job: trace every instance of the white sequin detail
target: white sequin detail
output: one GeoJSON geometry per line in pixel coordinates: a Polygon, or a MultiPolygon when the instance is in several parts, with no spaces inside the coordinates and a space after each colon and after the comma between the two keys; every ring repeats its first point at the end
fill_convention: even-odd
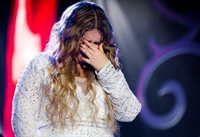
{"type": "Polygon", "coordinates": [[[46,85],[46,80],[48,73],[46,67],[50,63],[48,54],[44,52],[34,58],[28,65],[23,72],[18,81],[15,92],[13,100],[12,121],[12,127],[14,132],[17,137],[65,137],[63,136],[72,137],[113,137],[113,135],[109,129],[106,120],[106,112],[108,111],[108,107],[105,100],[105,91],[109,93],[114,106],[114,115],[116,120],[125,122],[127,121],[131,121],[137,116],[141,109],[141,104],[130,89],[127,83],[121,70],[116,70],[113,66],[109,60],[100,71],[101,72],[96,73],[99,82],[94,82],[94,87],[96,88],[97,94],[95,102],[98,105],[99,109],[97,120],[99,124],[97,125],[92,124],[90,116],[91,110],[89,104],[89,97],[92,94],[88,93],[89,94],[85,95],[81,88],[82,87],[77,86],[77,95],[80,102],[78,110],[79,114],[83,121],[75,122],[77,126],[73,129],[69,124],[62,132],[60,128],[53,127],[48,119],[45,114],[45,107],[47,102],[43,102],[41,105],[42,86],[46,85]]]}

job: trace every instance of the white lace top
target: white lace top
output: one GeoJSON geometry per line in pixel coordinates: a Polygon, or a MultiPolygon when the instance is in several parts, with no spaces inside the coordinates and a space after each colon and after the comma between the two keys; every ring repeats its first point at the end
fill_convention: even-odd
{"type": "MultiPolygon", "coordinates": [[[[78,113],[82,120],[76,123],[76,127],[72,128],[69,124],[66,127],[63,132],[59,127],[53,127],[50,122],[48,118],[45,114],[45,107],[48,101],[41,102],[42,90],[41,86],[46,84],[46,79],[48,75],[47,66],[50,62],[48,53],[43,52],[34,58],[28,65],[23,72],[18,81],[15,92],[13,100],[12,119],[12,127],[14,132],[17,137],[112,137],[114,136],[109,129],[106,120],[106,116],[108,109],[105,99],[105,92],[109,93],[110,98],[113,103],[114,107],[114,116],[116,120],[126,122],[131,121],[137,116],[141,109],[141,104],[130,89],[127,83],[121,70],[116,70],[113,66],[109,60],[102,69],[97,73],[98,82],[93,82],[94,87],[96,88],[97,94],[95,102],[99,108],[99,112],[97,117],[98,125],[92,124],[90,116],[91,110],[89,105],[90,91],[86,96],[78,84],[76,93],[80,102],[78,108],[78,113]]],[[[68,118],[65,119],[68,123],[70,122],[68,118]]]]}

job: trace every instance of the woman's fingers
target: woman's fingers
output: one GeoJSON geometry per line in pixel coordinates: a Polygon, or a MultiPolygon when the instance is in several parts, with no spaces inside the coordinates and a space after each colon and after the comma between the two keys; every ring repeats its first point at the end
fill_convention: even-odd
{"type": "Polygon", "coordinates": [[[100,51],[104,53],[103,47],[103,43],[101,43],[98,48],[100,51]]]}
{"type": "Polygon", "coordinates": [[[101,42],[101,44],[97,46],[96,44],[91,43],[87,41],[83,41],[85,42],[85,44],[81,44],[80,46],[80,50],[87,56],[87,58],[82,56],[82,60],[87,63],[91,65],[98,71],[100,70],[107,61],[108,59],[103,50],[103,46],[102,48],[103,44],[101,42]]]}
{"type": "Polygon", "coordinates": [[[84,40],[84,44],[82,44],[80,45],[85,46],[94,51],[96,51],[98,49],[98,45],[92,43],[86,40],[84,40]]]}

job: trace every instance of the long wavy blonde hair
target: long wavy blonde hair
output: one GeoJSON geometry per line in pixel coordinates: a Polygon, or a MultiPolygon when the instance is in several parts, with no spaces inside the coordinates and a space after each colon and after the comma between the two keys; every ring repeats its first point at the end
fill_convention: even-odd
{"type": "MultiPolygon", "coordinates": [[[[76,90],[75,77],[78,71],[77,66],[78,61],[77,58],[80,50],[79,49],[82,38],[86,31],[96,29],[101,33],[101,42],[103,42],[103,48],[106,55],[111,62],[117,70],[119,68],[118,53],[118,49],[113,41],[113,30],[111,25],[106,14],[102,8],[94,3],[90,2],[79,2],[67,8],[63,13],[59,21],[55,23],[52,29],[49,41],[46,48],[47,51],[52,51],[51,64],[48,68],[50,79],[48,84],[45,90],[45,94],[49,101],[49,103],[46,107],[46,111],[50,119],[52,124],[57,125],[58,121],[62,128],[64,128],[66,124],[66,117],[68,117],[73,125],[75,124],[75,116],[78,116],[77,112],[79,101],[76,94],[76,90]]],[[[92,121],[96,122],[98,112],[98,108],[95,103],[96,91],[94,87],[92,86],[92,82],[97,81],[94,71],[92,67],[88,65],[84,71],[88,80],[87,86],[87,90],[92,92],[92,96],[90,100],[90,104],[92,107],[92,121]]],[[[113,105],[108,95],[105,91],[105,99],[109,109],[107,113],[107,121],[110,127],[111,131],[115,132],[117,128],[117,124],[114,118],[114,114],[113,105]]]]}

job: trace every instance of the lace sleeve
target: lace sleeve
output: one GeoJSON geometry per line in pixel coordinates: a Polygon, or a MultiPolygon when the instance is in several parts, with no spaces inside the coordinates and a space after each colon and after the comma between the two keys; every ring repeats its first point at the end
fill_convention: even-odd
{"type": "Polygon", "coordinates": [[[15,92],[12,105],[13,105],[12,112],[12,126],[14,133],[17,137],[37,137],[37,129],[35,121],[35,113],[37,108],[38,110],[38,106],[40,95],[39,96],[40,86],[40,73],[37,68],[39,64],[40,59],[37,58],[32,60],[24,70],[20,77],[16,86],[15,92]]]}
{"type": "Polygon", "coordinates": [[[114,112],[115,118],[116,120],[125,122],[132,121],[138,114],[141,110],[141,104],[133,93],[130,89],[124,76],[121,70],[116,70],[109,60],[100,71],[96,73],[98,80],[102,87],[106,92],[110,94],[111,101],[113,102],[114,106],[114,112]]]}

